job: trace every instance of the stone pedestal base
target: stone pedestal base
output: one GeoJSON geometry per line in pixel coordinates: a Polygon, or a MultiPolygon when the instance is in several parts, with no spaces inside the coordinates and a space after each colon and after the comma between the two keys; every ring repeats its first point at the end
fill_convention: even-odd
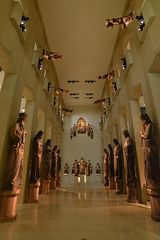
{"type": "Polygon", "coordinates": [[[116,182],[116,194],[123,194],[123,183],[122,179],[117,179],[116,182]]]}
{"type": "Polygon", "coordinates": [[[28,203],[37,203],[39,200],[39,191],[40,183],[39,182],[37,183],[30,183],[29,186],[29,192],[28,199],[28,203]]]}
{"type": "Polygon", "coordinates": [[[135,184],[129,184],[128,187],[128,195],[127,202],[130,203],[137,203],[137,190],[135,184]]]}
{"type": "Polygon", "coordinates": [[[42,180],[41,185],[41,194],[45,194],[50,192],[50,186],[51,180],[42,180]]]}
{"type": "Polygon", "coordinates": [[[60,187],[60,177],[57,177],[56,182],[56,187],[60,187]]]}
{"type": "Polygon", "coordinates": [[[160,222],[160,192],[158,192],[155,190],[147,189],[147,192],[150,197],[151,207],[151,218],[155,221],[160,222]]]}
{"type": "Polygon", "coordinates": [[[56,189],[56,178],[52,178],[51,181],[50,185],[50,189],[56,189]]]}
{"type": "Polygon", "coordinates": [[[13,221],[16,219],[17,215],[16,211],[17,203],[18,196],[20,192],[20,188],[19,190],[9,191],[4,191],[1,193],[0,200],[0,222],[4,222],[13,221]]]}
{"type": "Polygon", "coordinates": [[[116,189],[116,186],[114,178],[109,178],[109,189],[111,190],[116,189]]]}

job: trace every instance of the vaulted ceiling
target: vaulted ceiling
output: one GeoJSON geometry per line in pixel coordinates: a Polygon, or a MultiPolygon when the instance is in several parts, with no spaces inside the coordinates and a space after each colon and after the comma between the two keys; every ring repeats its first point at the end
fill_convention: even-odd
{"type": "Polygon", "coordinates": [[[106,18],[119,17],[123,15],[124,10],[127,0],[44,0],[37,0],[46,33],[47,38],[49,45],[51,51],[62,53],[64,55],[64,59],[55,61],[54,63],[59,83],[61,88],[68,89],[70,93],[77,93],[77,95],[71,95],[67,94],[62,97],[66,106],[72,106],[76,105],[83,106],[93,105],[93,102],[101,97],[103,91],[105,80],[98,80],[99,75],[107,73],[112,55],[115,45],[119,27],[116,27],[112,29],[106,29],[105,24],[106,18]],[[88,83],[89,80],[94,80],[95,82],[88,83]],[[95,95],[87,95],[87,93],[92,93],[95,95]],[[78,80],[73,84],[72,80],[78,80]]]}

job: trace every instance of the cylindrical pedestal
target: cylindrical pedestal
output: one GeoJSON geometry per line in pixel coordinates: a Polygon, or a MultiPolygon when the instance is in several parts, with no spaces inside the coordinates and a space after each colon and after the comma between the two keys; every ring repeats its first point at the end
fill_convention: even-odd
{"type": "Polygon", "coordinates": [[[160,192],[155,191],[157,190],[147,189],[147,192],[150,197],[151,207],[151,218],[155,221],[160,222],[160,192]]]}
{"type": "Polygon", "coordinates": [[[136,203],[137,201],[137,190],[135,184],[129,184],[128,187],[128,195],[127,202],[130,203],[136,203]]]}
{"type": "Polygon", "coordinates": [[[123,180],[121,179],[116,179],[116,194],[123,194],[123,180]]]}
{"type": "Polygon", "coordinates": [[[18,196],[20,192],[20,188],[19,190],[11,191],[4,191],[1,193],[0,200],[0,220],[1,222],[14,221],[16,219],[17,215],[16,210],[17,206],[17,202],[18,196]]]}
{"type": "Polygon", "coordinates": [[[29,185],[29,189],[28,202],[31,203],[37,203],[39,200],[39,192],[40,182],[36,182],[38,183],[30,183],[29,185]]]}
{"type": "Polygon", "coordinates": [[[105,187],[109,186],[109,182],[108,177],[104,177],[104,186],[107,186],[105,187]]]}
{"type": "Polygon", "coordinates": [[[56,178],[52,178],[51,181],[50,185],[50,189],[56,189],[56,178]]]}
{"type": "Polygon", "coordinates": [[[51,180],[42,180],[41,185],[41,194],[45,194],[50,192],[50,186],[51,180]]]}
{"type": "Polygon", "coordinates": [[[109,178],[109,189],[111,190],[116,189],[116,186],[114,178],[109,178]]]}
{"type": "Polygon", "coordinates": [[[57,177],[56,182],[56,187],[60,187],[60,177],[57,177]]]}

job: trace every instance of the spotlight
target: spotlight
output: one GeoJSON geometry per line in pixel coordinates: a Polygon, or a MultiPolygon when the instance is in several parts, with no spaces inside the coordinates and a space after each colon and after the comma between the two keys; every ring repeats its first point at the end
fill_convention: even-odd
{"type": "Polygon", "coordinates": [[[109,107],[111,104],[111,100],[109,96],[107,99],[107,103],[109,107]]]}
{"type": "Polygon", "coordinates": [[[143,16],[142,15],[140,16],[136,16],[136,18],[139,22],[139,26],[138,29],[139,31],[143,31],[143,30],[145,26],[145,21],[143,16]]]}
{"type": "Polygon", "coordinates": [[[37,67],[38,67],[39,70],[42,70],[43,66],[42,62],[43,60],[43,58],[39,58],[37,67]]]}
{"type": "Polygon", "coordinates": [[[26,21],[30,20],[28,19],[30,18],[23,15],[21,18],[20,23],[20,27],[22,31],[22,32],[26,32],[27,30],[26,25],[26,21]]]}
{"type": "Polygon", "coordinates": [[[127,67],[127,65],[126,58],[125,57],[121,58],[122,65],[121,63],[122,66],[122,68],[124,71],[127,67]]]}

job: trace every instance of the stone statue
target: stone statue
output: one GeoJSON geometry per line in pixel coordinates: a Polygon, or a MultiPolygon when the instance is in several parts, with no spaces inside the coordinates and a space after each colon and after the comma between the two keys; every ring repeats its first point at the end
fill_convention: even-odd
{"type": "Polygon", "coordinates": [[[56,144],[53,148],[52,152],[52,156],[51,171],[51,177],[53,180],[56,176],[56,173],[57,169],[56,171],[57,165],[57,152],[56,152],[58,147],[56,144]]]}
{"type": "Polygon", "coordinates": [[[33,140],[32,151],[32,156],[31,169],[30,178],[29,182],[32,183],[36,183],[40,181],[40,175],[42,156],[43,149],[43,145],[42,141],[43,131],[40,130],[36,135],[33,140]]]}
{"type": "Polygon", "coordinates": [[[153,124],[149,117],[146,113],[142,114],[141,114],[140,118],[143,124],[143,129],[140,133],[144,156],[144,169],[147,187],[151,189],[155,189],[159,184],[159,189],[160,187],[160,171],[158,161],[158,155],[155,142],[154,143],[153,130],[153,124]]]}
{"type": "Polygon", "coordinates": [[[136,184],[135,166],[134,154],[133,143],[128,131],[124,129],[123,134],[125,138],[125,141],[123,147],[124,154],[126,162],[126,169],[127,181],[127,185],[132,184],[136,184]]]}
{"type": "Polygon", "coordinates": [[[116,185],[117,190],[116,193],[122,193],[123,191],[123,153],[122,148],[119,143],[117,139],[115,138],[113,139],[114,147],[114,156],[115,172],[115,177],[116,183],[117,187],[116,185]]]}
{"type": "Polygon", "coordinates": [[[114,157],[113,150],[111,144],[108,144],[108,148],[109,150],[108,154],[109,168],[109,176],[110,178],[114,178],[114,157]]]}
{"type": "Polygon", "coordinates": [[[10,144],[10,149],[9,158],[7,164],[7,169],[4,184],[4,190],[9,190],[13,191],[19,189],[20,189],[22,176],[22,170],[24,154],[24,148],[26,132],[24,128],[25,126],[26,120],[28,115],[25,113],[19,113],[19,115],[18,119],[15,124],[11,127],[10,137],[11,141],[10,144]]]}
{"type": "Polygon", "coordinates": [[[49,180],[51,177],[51,163],[52,159],[51,152],[51,139],[47,139],[47,140],[43,148],[43,152],[42,167],[42,178],[46,180],[49,180]]]}
{"type": "Polygon", "coordinates": [[[137,181],[135,171],[135,164],[134,153],[133,142],[129,134],[128,130],[124,130],[123,133],[123,134],[125,138],[124,145],[123,144],[123,149],[126,165],[126,175],[127,179],[128,193],[128,197],[127,201],[130,202],[136,202],[137,200],[137,193],[136,189],[137,181]]]}
{"type": "Polygon", "coordinates": [[[61,162],[60,149],[58,149],[57,152],[57,176],[60,177],[61,167],[61,162]]]}
{"type": "Polygon", "coordinates": [[[79,165],[77,160],[75,160],[74,165],[74,175],[77,176],[79,175],[79,165]]]}
{"type": "Polygon", "coordinates": [[[79,172],[82,176],[83,175],[85,174],[85,170],[86,164],[85,159],[83,157],[80,159],[79,166],[79,172]]]}
{"type": "Polygon", "coordinates": [[[98,162],[96,165],[96,174],[101,174],[101,170],[100,165],[98,162]]]}
{"type": "Polygon", "coordinates": [[[67,163],[65,163],[64,166],[64,175],[67,175],[69,172],[69,167],[67,163]]]}
{"type": "Polygon", "coordinates": [[[104,186],[109,186],[109,164],[108,159],[109,155],[106,149],[104,149],[104,154],[103,161],[104,167],[103,165],[104,169],[104,186]]]}

